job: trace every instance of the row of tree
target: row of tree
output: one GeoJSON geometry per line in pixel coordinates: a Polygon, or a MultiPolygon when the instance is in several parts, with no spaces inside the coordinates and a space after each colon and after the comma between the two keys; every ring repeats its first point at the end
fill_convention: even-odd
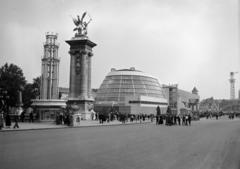
{"type": "MultiPolygon", "coordinates": [[[[18,103],[18,91],[22,91],[22,95],[23,107],[26,108],[30,106],[31,105],[31,101],[32,99],[36,99],[40,94],[40,77],[34,78],[32,83],[27,83],[26,79],[21,68],[16,65],[5,63],[0,69],[0,90],[5,91],[7,91],[8,98],[7,101],[8,106],[13,107],[15,107],[18,103]]],[[[3,95],[1,98],[4,99],[3,95]]]]}

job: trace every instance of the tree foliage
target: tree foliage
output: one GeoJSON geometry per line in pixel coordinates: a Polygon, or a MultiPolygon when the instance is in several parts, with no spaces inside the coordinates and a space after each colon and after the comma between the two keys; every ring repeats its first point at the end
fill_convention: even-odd
{"type": "Polygon", "coordinates": [[[33,83],[27,83],[23,91],[23,103],[25,108],[29,107],[30,106],[31,106],[32,101],[30,100],[38,98],[40,94],[40,77],[38,77],[33,79],[33,83]]]}
{"type": "Polygon", "coordinates": [[[16,106],[18,99],[18,91],[25,87],[26,83],[26,81],[21,68],[20,68],[16,65],[7,63],[1,67],[0,70],[0,88],[1,88],[6,91],[7,91],[9,97],[8,104],[8,105],[12,107],[16,106]]]}

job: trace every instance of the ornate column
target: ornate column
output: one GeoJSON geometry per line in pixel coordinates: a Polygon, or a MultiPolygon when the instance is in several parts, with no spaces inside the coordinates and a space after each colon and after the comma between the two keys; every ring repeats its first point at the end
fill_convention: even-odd
{"type": "Polygon", "coordinates": [[[96,44],[86,38],[77,37],[70,40],[66,41],[70,46],[70,49],[69,54],[71,55],[70,68],[70,82],[69,86],[70,88],[70,92],[69,99],[67,103],[67,107],[68,111],[71,116],[71,124],[72,126],[76,126],[80,125],[80,120],[86,120],[91,119],[91,113],[89,109],[89,107],[91,107],[93,103],[93,99],[89,96],[89,92],[91,89],[91,62],[89,62],[89,53],[92,53],[92,48],[96,46],[96,44]]]}
{"type": "Polygon", "coordinates": [[[76,51],[70,50],[69,53],[71,57],[70,60],[70,76],[69,91],[69,99],[75,98],[77,96],[73,95],[77,92],[73,89],[75,89],[75,81],[76,77],[75,79],[76,73],[76,67],[79,67],[75,65],[76,59],[77,58],[80,56],[75,52],[76,51]]]}

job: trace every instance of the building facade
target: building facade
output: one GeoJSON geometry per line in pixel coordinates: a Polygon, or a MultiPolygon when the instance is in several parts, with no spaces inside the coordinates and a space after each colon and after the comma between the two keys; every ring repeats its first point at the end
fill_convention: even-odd
{"type": "Polygon", "coordinates": [[[209,112],[213,113],[217,113],[222,112],[227,114],[230,113],[240,113],[240,99],[215,99],[213,97],[205,99],[200,102],[200,112],[203,113],[209,112]]]}
{"type": "Polygon", "coordinates": [[[192,91],[193,92],[189,92],[184,90],[179,89],[177,84],[173,84],[175,85],[163,85],[164,91],[167,98],[168,102],[173,114],[177,115],[178,114],[187,114],[200,111],[199,110],[199,106],[200,96],[198,95],[198,91],[195,86],[192,91]]]}

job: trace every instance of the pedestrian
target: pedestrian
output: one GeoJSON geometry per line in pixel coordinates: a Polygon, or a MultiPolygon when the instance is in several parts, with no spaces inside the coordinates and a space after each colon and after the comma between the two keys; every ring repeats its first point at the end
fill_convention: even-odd
{"type": "Polygon", "coordinates": [[[158,122],[159,120],[158,124],[163,124],[163,121],[162,116],[161,114],[158,118],[158,122]]]}
{"type": "Polygon", "coordinates": [[[185,125],[185,115],[183,115],[182,118],[182,125],[185,125]]]}
{"type": "Polygon", "coordinates": [[[174,125],[178,124],[177,123],[177,116],[175,114],[173,117],[174,121],[174,125]]]}
{"type": "Polygon", "coordinates": [[[189,126],[191,126],[191,118],[192,118],[190,114],[188,116],[189,126]]]}
{"type": "Polygon", "coordinates": [[[4,127],[4,123],[3,112],[0,112],[0,130],[4,127]]]}
{"type": "Polygon", "coordinates": [[[59,119],[61,126],[63,123],[63,113],[60,113],[59,119]]]}
{"type": "Polygon", "coordinates": [[[151,121],[152,124],[153,121],[153,113],[150,117],[151,121]]]}
{"type": "Polygon", "coordinates": [[[25,116],[25,111],[23,111],[20,116],[21,120],[21,122],[24,122],[25,116]]]}
{"type": "Polygon", "coordinates": [[[103,117],[102,113],[99,113],[99,123],[102,124],[103,124],[103,118],[102,115],[103,117]]]}
{"type": "Polygon", "coordinates": [[[143,116],[143,122],[145,122],[146,115],[144,113],[143,116]]]}
{"type": "Polygon", "coordinates": [[[159,106],[157,106],[156,111],[157,111],[157,115],[160,115],[161,114],[161,110],[159,106]]]}
{"type": "Polygon", "coordinates": [[[18,115],[15,115],[14,120],[15,123],[13,128],[19,128],[18,121],[18,115]]]}
{"type": "Polygon", "coordinates": [[[6,121],[5,121],[7,129],[8,128],[10,128],[11,124],[11,119],[9,114],[7,114],[6,117],[6,121]]]}
{"type": "Polygon", "coordinates": [[[33,122],[33,114],[32,111],[29,115],[29,122],[33,122]]]}
{"type": "Polygon", "coordinates": [[[59,123],[59,116],[60,115],[56,114],[56,125],[60,124],[59,123]]]}
{"type": "Polygon", "coordinates": [[[185,125],[187,126],[189,121],[188,120],[189,116],[187,114],[185,117],[185,125]]]}
{"type": "Polygon", "coordinates": [[[179,115],[177,117],[178,125],[181,125],[181,119],[179,115]]]}
{"type": "Polygon", "coordinates": [[[156,119],[156,125],[159,125],[159,116],[157,114],[156,119]]]}
{"type": "Polygon", "coordinates": [[[169,125],[171,125],[172,121],[171,123],[172,120],[172,116],[171,118],[172,115],[172,112],[170,106],[167,107],[166,116],[166,123],[164,124],[169,125]]]}
{"type": "Polygon", "coordinates": [[[66,119],[68,127],[69,125],[70,127],[71,122],[70,118],[71,120],[71,116],[68,114],[66,119]]]}
{"type": "Polygon", "coordinates": [[[132,114],[130,117],[130,122],[133,122],[134,118],[132,114]]]}

